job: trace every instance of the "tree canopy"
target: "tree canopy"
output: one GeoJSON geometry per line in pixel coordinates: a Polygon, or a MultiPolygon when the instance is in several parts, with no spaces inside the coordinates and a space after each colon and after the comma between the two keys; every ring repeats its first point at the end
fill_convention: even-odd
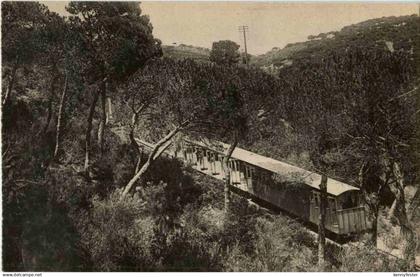
{"type": "Polygon", "coordinates": [[[238,49],[239,51],[240,46],[236,43],[232,41],[228,40],[221,40],[223,41],[213,42],[212,48],[210,54],[210,61],[220,65],[225,65],[230,66],[238,63],[239,61],[240,55],[238,49]]]}

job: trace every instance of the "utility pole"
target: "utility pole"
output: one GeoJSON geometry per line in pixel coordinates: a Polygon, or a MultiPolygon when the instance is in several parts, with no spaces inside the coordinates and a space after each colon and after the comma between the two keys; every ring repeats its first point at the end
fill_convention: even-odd
{"type": "Polygon", "coordinates": [[[245,58],[245,62],[248,68],[249,68],[249,63],[248,58],[247,47],[246,34],[248,31],[248,26],[243,25],[238,27],[239,32],[242,32],[243,34],[244,42],[245,58]]]}

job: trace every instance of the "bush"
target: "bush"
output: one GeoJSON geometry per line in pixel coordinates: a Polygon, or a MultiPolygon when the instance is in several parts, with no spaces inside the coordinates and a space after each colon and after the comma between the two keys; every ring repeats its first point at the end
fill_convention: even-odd
{"type": "Polygon", "coordinates": [[[405,271],[407,267],[403,261],[399,260],[391,259],[384,255],[378,252],[375,247],[361,243],[349,246],[344,249],[338,257],[341,265],[338,270],[346,272],[350,271],[355,272],[386,272],[393,271],[391,272],[405,271]]]}
{"type": "Polygon", "coordinates": [[[253,245],[254,251],[250,253],[244,250],[241,243],[237,243],[227,254],[224,265],[227,271],[310,271],[315,269],[314,265],[316,260],[312,250],[303,244],[298,238],[306,237],[302,232],[302,226],[294,222],[283,217],[260,217],[256,220],[255,229],[255,240],[253,240],[253,245]]]}
{"type": "Polygon", "coordinates": [[[214,209],[209,206],[200,208],[193,203],[184,207],[183,212],[175,222],[177,223],[170,226],[161,222],[157,223],[155,227],[155,238],[153,244],[153,253],[155,261],[159,261],[156,270],[165,271],[218,271],[222,270],[220,262],[221,254],[221,239],[223,235],[224,216],[224,212],[218,209],[214,209]],[[161,227],[166,226],[166,228],[161,227]]]}
{"type": "Polygon", "coordinates": [[[82,234],[82,241],[85,245],[85,248],[89,250],[92,261],[94,265],[94,270],[103,271],[142,271],[149,270],[152,265],[151,246],[154,224],[151,218],[144,216],[143,203],[136,193],[134,196],[127,196],[122,202],[120,199],[120,191],[116,189],[110,196],[103,200],[99,200],[97,197],[93,199],[93,207],[90,216],[90,224],[86,226],[85,230],[82,234]]]}
{"type": "Polygon", "coordinates": [[[21,186],[20,195],[15,195],[13,199],[5,199],[4,204],[4,221],[5,227],[3,231],[3,239],[4,250],[11,251],[6,253],[3,266],[7,271],[76,271],[84,269],[79,252],[79,236],[73,223],[70,217],[68,208],[53,194],[49,191],[45,181],[39,183],[31,182],[21,186]]]}

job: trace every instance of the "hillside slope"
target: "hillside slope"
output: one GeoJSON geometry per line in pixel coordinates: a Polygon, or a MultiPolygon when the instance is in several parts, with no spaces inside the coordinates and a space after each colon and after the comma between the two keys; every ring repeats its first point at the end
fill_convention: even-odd
{"type": "MultiPolygon", "coordinates": [[[[333,31],[309,36],[307,41],[301,42],[291,43],[282,48],[275,47],[271,50],[264,54],[251,57],[250,63],[257,67],[262,68],[269,72],[276,73],[279,69],[292,64],[294,59],[317,53],[323,52],[330,48],[346,46],[350,46],[355,44],[374,43],[395,50],[406,47],[410,44],[410,37],[413,41],[415,35],[419,33],[417,22],[419,16],[413,15],[408,16],[394,17],[386,17],[369,20],[348,26],[344,27],[338,32],[333,31]]],[[[184,59],[188,58],[200,62],[209,62],[210,50],[211,49],[189,45],[182,44],[178,45],[162,45],[164,56],[176,59],[184,59]]]]}
{"type": "Polygon", "coordinates": [[[177,60],[182,59],[192,59],[198,62],[209,62],[210,51],[211,50],[206,48],[193,46],[189,45],[182,44],[178,45],[163,45],[162,48],[164,57],[167,57],[172,58],[177,60]]]}
{"type": "Polygon", "coordinates": [[[344,27],[340,31],[336,32],[321,33],[315,36],[309,36],[308,41],[289,44],[282,48],[274,48],[270,51],[262,55],[256,56],[250,63],[274,73],[279,69],[293,63],[293,59],[303,58],[314,55],[320,55],[330,49],[340,47],[349,47],[356,45],[374,44],[380,47],[387,47],[392,51],[402,49],[406,49],[411,47],[411,42],[418,38],[420,32],[418,23],[419,17],[414,14],[409,16],[393,17],[386,17],[368,20],[363,22],[344,27]]]}

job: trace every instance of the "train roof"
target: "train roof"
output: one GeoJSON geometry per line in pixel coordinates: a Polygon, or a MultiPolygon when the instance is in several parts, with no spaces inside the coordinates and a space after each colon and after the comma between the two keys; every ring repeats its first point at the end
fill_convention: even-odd
{"type": "MultiPolygon", "coordinates": [[[[232,159],[240,160],[252,165],[259,167],[278,174],[290,180],[301,182],[318,190],[321,182],[321,175],[298,167],[284,162],[260,155],[244,149],[236,147],[232,154],[232,159]]],[[[328,178],[327,185],[327,192],[332,195],[337,196],[348,191],[358,191],[360,188],[355,187],[331,178],[328,178]]],[[[187,140],[191,143],[200,145],[218,152],[224,154],[230,145],[218,142],[211,142],[204,140],[201,142],[187,140]]]]}

